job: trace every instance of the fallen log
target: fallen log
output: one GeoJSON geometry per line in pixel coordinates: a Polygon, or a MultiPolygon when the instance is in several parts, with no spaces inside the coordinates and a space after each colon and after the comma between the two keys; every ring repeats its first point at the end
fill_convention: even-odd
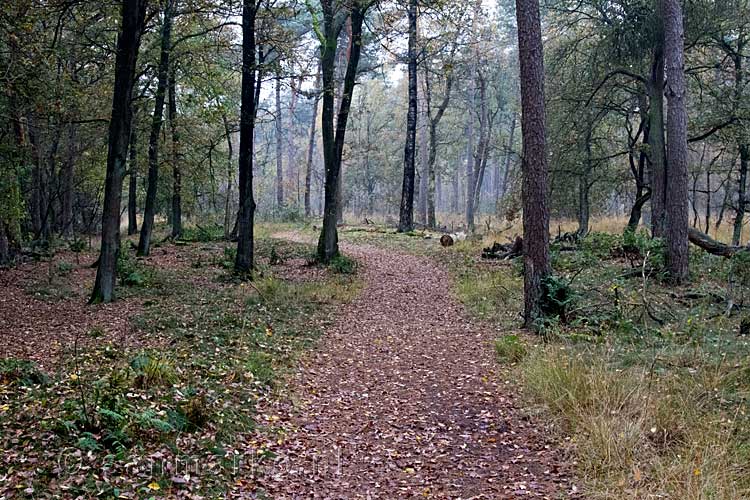
{"type": "Polygon", "coordinates": [[[690,242],[711,254],[729,258],[741,251],[750,251],[750,247],[728,245],[715,240],[708,235],[694,228],[689,228],[688,236],[690,242]]]}
{"type": "Polygon", "coordinates": [[[496,242],[490,247],[483,249],[481,257],[485,259],[490,259],[507,260],[523,255],[523,239],[519,235],[513,242],[506,244],[501,244],[496,242]]]}

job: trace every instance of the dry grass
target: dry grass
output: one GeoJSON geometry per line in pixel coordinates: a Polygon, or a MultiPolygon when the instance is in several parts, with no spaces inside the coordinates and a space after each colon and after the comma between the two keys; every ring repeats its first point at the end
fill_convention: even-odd
{"type": "Polygon", "coordinates": [[[730,500],[750,497],[750,479],[744,467],[750,457],[750,451],[737,436],[744,431],[737,426],[737,419],[721,411],[722,388],[732,373],[732,369],[716,367],[690,374],[660,373],[643,367],[615,368],[610,362],[606,349],[584,351],[548,346],[537,349],[521,366],[527,394],[548,408],[572,441],[582,477],[587,484],[587,496],[594,498],[665,498],[730,500]]]}

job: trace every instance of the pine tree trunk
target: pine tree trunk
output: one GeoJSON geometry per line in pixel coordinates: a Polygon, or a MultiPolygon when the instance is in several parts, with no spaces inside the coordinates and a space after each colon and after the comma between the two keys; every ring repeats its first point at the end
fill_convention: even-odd
{"type": "Polygon", "coordinates": [[[104,202],[102,214],[102,229],[101,246],[95,285],[90,299],[90,303],[109,302],[113,301],[116,277],[116,266],[120,249],[120,215],[123,177],[125,169],[128,144],[131,135],[132,105],[132,93],[135,76],[135,67],[145,20],[146,0],[123,0],[121,11],[122,22],[117,44],[112,112],[109,124],[108,150],[104,202]]]}
{"type": "Polygon", "coordinates": [[[667,268],[671,280],[675,283],[682,283],[688,279],[688,235],[689,223],[688,200],[688,163],[686,86],[684,70],[684,39],[682,10],[680,0],[664,0],[665,65],[667,80],[666,94],[667,98],[667,139],[666,218],[667,268]]]}
{"type": "Polygon", "coordinates": [[[159,158],[159,145],[161,128],[163,123],[163,113],[168,83],[170,64],[171,40],[173,0],[168,0],[164,11],[161,35],[161,48],[155,103],[149,140],[148,157],[148,178],[146,198],[144,213],[137,253],[140,256],[149,256],[157,201],[159,158]]]}
{"type": "Polygon", "coordinates": [[[665,42],[662,24],[664,19],[663,4],[664,0],[657,0],[657,18],[654,22],[656,28],[651,77],[648,83],[650,122],[649,144],[650,148],[649,154],[651,187],[651,215],[652,233],[654,237],[665,237],[667,182],[667,166],[665,144],[664,119],[664,85],[665,73],[664,46],[665,42]]]}
{"type": "Polygon", "coordinates": [[[516,0],[516,10],[518,29],[521,90],[523,153],[522,161],[523,169],[524,277],[524,318],[526,327],[533,327],[542,314],[541,305],[543,294],[543,282],[550,272],[549,239],[548,177],[545,124],[544,71],[539,6],[538,0],[516,0]]]}

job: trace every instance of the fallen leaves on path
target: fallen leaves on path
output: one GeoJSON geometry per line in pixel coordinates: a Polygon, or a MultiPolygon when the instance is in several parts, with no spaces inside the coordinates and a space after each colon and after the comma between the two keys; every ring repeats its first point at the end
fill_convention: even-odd
{"type": "MultiPolygon", "coordinates": [[[[267,445],[276,456],[271,463],[265,462],[252,488],[260,487],[274,498],[383,498],[406,497],[449,498],[556,498],[575,495],[576,490],[562,461],[562,454],[540,423],[532,421],[516,407],[514,382],[503,379],[490,344],[497,333],[487,326],[470,322],[462,306],[450,295],[448,274],[429,259],[360,246],[344,249],[364,264],[365,289],[355,301],[345,306],[314,352],[307,358],[291,385],[291,395],[259,410],[267,415],[280,439],[267,445]]],[[[241,482],[236,495],[244,496],[241,482]]]]}

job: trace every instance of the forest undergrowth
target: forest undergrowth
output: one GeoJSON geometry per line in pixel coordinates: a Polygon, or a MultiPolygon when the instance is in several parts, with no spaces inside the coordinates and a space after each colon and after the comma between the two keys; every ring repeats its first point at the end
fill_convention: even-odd
{"type": "Polygon", "coordinates": [[[678,288],[665,283],[663,245],[643,233],[593,232],[577,243],[559,242],[552,245],[553,277],[547,281],[548,315],[537,335],[520,332],[523,282],[522,260],[494,261],[480,259],[481,249],[493,241],[508,242],[511,231],[467,240],[442,249],[432,233],[397,234],[380,228],[360,227],[345,232],[344,240],[382,245],[431,256],[446,264],[454,275],[454,291],[471,313],[485,321],[504,326],[507,333],[496,340],[496,355],[511,379],[515,378],[531,413],[554,422],[561,439],[571,449],[587,498],[638,498],[733,499],[750,497],[750,478],[745,469],[750,460],[750,302],[750,260],[745,252],[727,260],[691,247],[691,282],[678,288]]]}
{"type": "MultiPolygon", "coordinates": [[[[30,334],[62,339],[59,352],[39,353],[34,362],[9,356],[0,360],[0,441],[4,451],[0,465],[0,498],[44,498],[51,496],[124,498],[217,496],[236,482],[252,477],[253,467],[273,456],[272,444],[284,436],[268,435],[274,416],[256,413],[258,403],[278,395],[301,354],[315,342],[326,323],[330,307],[352,299],[360,288],[352,260],[341,258],[339,265],[323,268],[311,262],[314,247],[269,238],[273,228],[262,228],[256,242],[258,271],[254,282],[238,281],[232,273],[234,246],[220,240],[223,232],[205,228],[188,228],[180,242],[159,244],[149,259],[137,259],[129,247],[119,262],[120,300],[111,306],[129,312],[123,333],[111,334],[106,316],[93,325],[71,316],[65,320],[78,331],[66,337],[55,329],[55,317],[38,318],[30,334]]],[[[43,282],[18,280],[7,292],[24,294],[21,300],[39,308],[65,306],[75,309],[83,301],[94,272],[87,267],[95,256],[85,252],[77,256],[66,250],[57,255],[53,266],[42,260],[21,265],[31,270],[48,265],[54,275],[43,282]]],[[[25,277],[45,274],[30,272],[25,277]]]]}

